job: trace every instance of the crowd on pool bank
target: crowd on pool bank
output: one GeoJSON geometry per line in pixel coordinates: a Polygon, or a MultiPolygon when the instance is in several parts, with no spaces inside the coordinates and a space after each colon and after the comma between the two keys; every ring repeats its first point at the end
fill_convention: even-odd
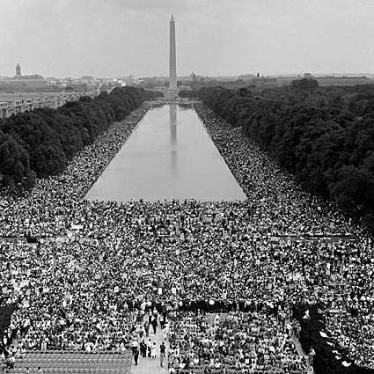
{"type": "MultiPolygon", "coordinates": [[[[123,123],[116,123],[92,145],[83,150],[61,175],[40,181],[30,194],[23,198],[2,197],[0,219],[1,269],[0,285],[2,302],[19,306],[2,341],[7,356],[11,358],[17,347],[8,348],[12,337],[18,337],[18,352],[27,349],[77,349],[116,350],[129,343],[133,335],[134,312],[151,308],[168,314],[187,309],[195,312],[217,306],[226,311],[256,310],[250,321],[240,322],[238,334],[246,343],[242,354],[232,349],[221,362],[228,360],[238,367],[241,361],[253,363],[252,350],[259,357],[258,347],[267,347],[266,356],[280,363],[279,348],[266,340],[266,324],[273,318],[286,315],[293,304],[322,302],[327,310],[343,311],[331,318],[326,313],[326,333],[342,349],[346,350],[346,361],[374,369],[373,276],[374,263],[372,243],[361,228],[353,225],[334,208],[307,194],[267,156],[235,129],[222,122],[200,103],[194,108],[248,197],[245,202],[219,202],[201,203],[193,200],[149,203],[145,202],[116,203],[112,202],[88,202],[82,198],[147,110],[146,106],[136,111],[123,123]],[[306,240],[307,235],[318,235],[317,240],[306,240]],[[356,329],[366,332],[358,338],[356,329]]],[[[191,350],[178,363],[182,366],[196,359],[196,336],[201,337],[199,330],[194,338],[186,338],[191,350]]],[[[215,358],[214,344],[220,344],[220,336],[210,335],[211,342],[201,350],[208,349],[215,358]]],[[[279,323],[279,342],[288,346],[287,333],[279,323]]],[[[202,355],[198,362],[212,361],[202,355]]]]}

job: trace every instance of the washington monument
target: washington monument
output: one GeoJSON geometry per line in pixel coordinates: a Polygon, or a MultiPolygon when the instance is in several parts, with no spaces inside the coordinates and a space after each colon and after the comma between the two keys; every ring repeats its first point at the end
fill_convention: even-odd
{"type": "Polygon", "coordinates": [[[170,55],[169,76],[169,90],[177,90],[177,86],[176,65],[176,51],[175,30],[175,23],[173,15],[171,16],[170,25],[170,55]]]}

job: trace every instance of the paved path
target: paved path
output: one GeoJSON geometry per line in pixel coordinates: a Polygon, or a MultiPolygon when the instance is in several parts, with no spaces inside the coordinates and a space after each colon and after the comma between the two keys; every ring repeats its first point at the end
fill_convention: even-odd
{"type": "MultiPolygon", "coordinates": [[[[299,355],[304,357],[308,357],[307,356],[307,355],[303,349],[299,340],[295,335],[292,335],[291,338],[294,343],[299,355]]],[[[307,358],[308,367],[308,373],[314,373],[314,368],[311,366],[309,366],[309,359],[307,358]]]]}
{"type": "Polygon", "coordinates": [[[301,344],[298,338],[294,335],[292,335],[291,338],[295,345],[297,351],[299,355],[299,356],[303,356],[303,357],[307,356],[301,345],[301,344]]]}
{"type": "Polygon", "coordinates": [[[157,348],[157,358],[155,359],[147,358],[149,357],[144,358],[139,355],[138,365],[136,367],[132,360],[131,374],[164,374],[168,373],[168,365],[167,358],[169,349],[169,345],[168,341],[164,338],[164,334],[158,325],[156,335],[153,335],[152,327],[150,327],[150,333],[148,338],[143,338],[146,343],[150,338],[154,342],[156,342],[157,348]],[[160,351],[159,349],[162,341],[165,341],[166,349],[166,356],[163,367],[160,366],[160,351]]]}

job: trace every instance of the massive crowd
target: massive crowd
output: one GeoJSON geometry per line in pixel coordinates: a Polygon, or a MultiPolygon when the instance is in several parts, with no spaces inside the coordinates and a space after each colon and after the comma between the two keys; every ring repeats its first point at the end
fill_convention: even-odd
{"type": "Polygon", "coordinates": [[[306,371],[307,367],[305,358],[299,356],[291,337],[291,329],[287,331],[287,322],[284,311],[280,309],[275,313],[267,308],[257,311],[253,310],[246,313],[240,312],[233,312],[221,315],[217,314],[212,324],[202,315],[180,316],[172,326],[170,336],[169,367],[172,374],[181,369],[194,369],[203,365],[216,369],[231,368],[238,371],[252,373],[259,370],[292,373],[301,373],[306,371]]]}
{"type": "MultiPolygon", "coordinates": [[[[4,195],[0,199],[0,284],[2,303],[17,303],[7,337],[19,337],[20,349],[42,349],[56,348],[108,350],[118,349],[128,343],[133,326],[133,311],[154,308],[161,313],[198,306],[207,309],[219,305],[226,310],[287,310],[292,304],[322,302],[326,310],[341,310],[349,312],[353,322],[346,325],[341,314],[327,326],[338,329],[353,342],[350,358],[360,365],[374,368],[373,362],[368,355],[374,344],[372,329],[359,337],[353,332],[372,322],[374,253],[372,242],[361,228],[342,216],[336,208],[306,193],[251,141],[241,136],[240,129],[234,129],[217,118],[201,104],[194,105],[198,115],[248,197],[245,202],[198,202],[193,200],[162,202],[130,202],[126,203],[87,201],[83,197],[148,109],[149,103],[136,111],[122,123],[115,124],[92,145],[84,149],[61,175],[38,181],[36,188],[25,196],[16,198],[4,195]]],[[[273,317],[268,313],[259,315],[250,322],[259,326],[271,324],[273,317]]],[[[288,343],[282,341],[286,355],[290,352],[288,343]]],[[[240,318],[249,323],[247,319],[233,314],[233,320],[240,318]]],[[[253,350],[250,343],[244,355],[253,350]]]]}

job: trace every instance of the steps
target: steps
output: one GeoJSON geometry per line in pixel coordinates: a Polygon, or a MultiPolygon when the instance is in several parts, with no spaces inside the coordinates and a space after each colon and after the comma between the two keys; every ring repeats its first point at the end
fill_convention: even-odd
{"type": "Polygon", "coordinates": [[[29,352],[16,360],[15,368],[8,373],[13,374],[25,374],[27,366],[30,370],[30,374],[38,374],[38,367],[42,368],[43,374],[129,374],[131,370],[131,362],[132,358],[131,351],[126,351],[124,354],[108,352],[92,353],[72,351],[39,351],[35,352],[29,352]]]}

